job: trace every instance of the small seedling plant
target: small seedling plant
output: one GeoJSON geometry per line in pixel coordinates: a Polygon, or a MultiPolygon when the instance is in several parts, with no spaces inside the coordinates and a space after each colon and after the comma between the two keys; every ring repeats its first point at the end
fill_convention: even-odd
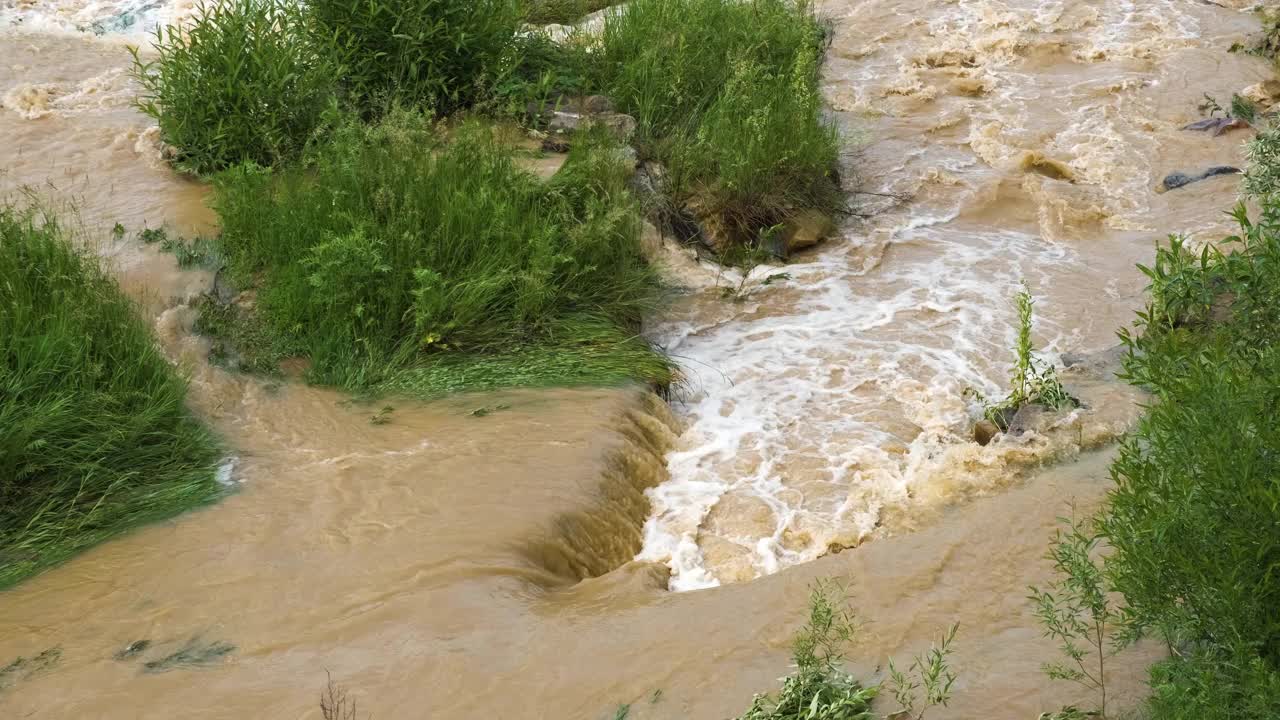
{"type": "Polygon", "coordinates": [[[1066,390],[1059,380],[1054,366],[1043,361],[1035,356],[1031,333],[1033,324],[1034,302],[1028,287],[1023,282],[1022,289],[1014,298],[1019,320],[1015,350],[1016,357],[1011,376],[1009,395],[999,401],[991,401],[976,391],[968,392],[984,404],[984,417],[994,423],[1002,430],[1007,430],[1011,420],[1020,408],[1029,405],[1039,405],[1055,410],[1078,406],[1078,402],[1066,390]]]}
{"type": "Polygon", "coordinates": [[[927,653],[915,656],[906,671],[900,671],[890,659],[888,688],[903,711],[893,716],[904,720],[923,720],[927,710],[936,706],[946,707],[950,700],[953,686],[957,678],[950,667],[949,662],[953,642],[959,628],[959,624],[953,624],[942,637],[939,643],[930,647],[927,653]]]}

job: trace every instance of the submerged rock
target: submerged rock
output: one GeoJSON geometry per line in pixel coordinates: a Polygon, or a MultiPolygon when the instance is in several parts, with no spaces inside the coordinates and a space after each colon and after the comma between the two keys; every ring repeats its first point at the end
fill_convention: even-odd
{"type": "Polygon", "coordinates": [[[798,213],[787,221],[785,235],[785,251],[787,256],[794,252],[812,247],[829,238],[836,231],[836,224],[832,218],[823,212],[813,209],[807,209],[798,213]]]}
{"type": "Polygon", "coordinates": [[[1214,166],[1198,174],[1190,174],[1179,172],[1175,172],[1166,176],[1156,190],[1158,192],[1165,192],[1182,187],[1218,175],[1238,174],[1242,172],[1239,168],[1228,166],[1214,166]]]}
{"type": "Polygon", "coordinates": [[[987,446],[1000,433],[1000,429],[994,422],[984,419],[975,424],[974,429],[974,440],[981,446],[987,446]]]}
{"type": "Polygon", "coordinates": [[[629,143],[637,128],[637,122],[632,116],[614,112],[574,112],[562,110],[555,110],[551,114],[547,127],[550,134],[564,136],[570,136],[580,131],[584,131],[598,126],[606,128],[621,144],[629,143]]]}

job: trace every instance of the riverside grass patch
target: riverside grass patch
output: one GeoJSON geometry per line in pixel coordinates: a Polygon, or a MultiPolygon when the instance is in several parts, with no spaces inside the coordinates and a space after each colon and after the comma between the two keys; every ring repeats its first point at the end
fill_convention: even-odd
{"type": "Polygon", "coordinates": [[[175,149],[174,163],[181,169],[200,174],[211,173],[244,161],[267,166],[288,162],[298,156],[334,102],[335,62],[301,38],[301,6],[286,0],[238,0],[234,2],[201,2],[189,27],[167,26],[157,28],[151,42],[155,55],[147,60],[139,49],[134,47],[132,73],[142,89],[136,106],[157,121],[163,142],[175,149]]]}
{"type": "Polygon", "coordinates": [[[214,472],[221,452],[213,436],[185,409],[186,382],[157,347],[151,332],[131,302],[91,256],[73,248],[56,220],[38,212],[0,207],[0,422],[0,569],[0,588],[8,587],[95,544],[137,526],[166,518],[213,500],[220,495],[214,472]]]}
{"type": "Polygon", "coordinates": [[[673,379],[672,365],[639,337],[640,322],[658,300],[658,282],[640,248],[640,219],[626,187],[627,169],[618,148],[602,135],[576,144],[562,171],[546,183],[516,165],[513,148],[503,144],[490,126],[472,122],[447,131],[417,113],[396,111],[376,125],[345,124],[299,168],[272,172],[249,164],[224,173],[215,180],[214,205],[222,220],[221,249],[233,279],[257,290],[253,310],[215,305],[202,311],[201,327],[229,342],[228,350],[254,369],[268,369],[286,356],[307,358],[309,381],[356,391],[390,391],[428,397],[461,390],[523,385],[613,384],[631,379],[665,386],[673,379]]]}
{"type": "Polygon", "coordinates": [[[836,128],[823,118],[818,66],[827,43],[827,29],[808,0],[634,0],[622,11],[610,14],[593,54],[593,82],[624,111],[636,117],[643,152],[656,158],[670,169],[675,198],[701,215],[716,218],[737,245],[759,245],[786,220],[803,210],[815,209],[832,216],[845,208],[838,178],[840,139],[836,128]]]}

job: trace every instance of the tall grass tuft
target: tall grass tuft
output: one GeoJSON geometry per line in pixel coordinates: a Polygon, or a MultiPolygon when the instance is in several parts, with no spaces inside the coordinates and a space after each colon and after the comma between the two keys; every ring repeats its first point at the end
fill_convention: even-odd
{"type": "Polygon", "coordinates": [[[394,105],[424,107],[444,114],[481,100],[503,67],[516,62],[515,36],[522,12],[516,0],[312,0],[306,3],[307,29],[314,43],[341,65],[342,91],[347,103],[368,116],[376,116],[394,105]]]}
{"type": "Polygon", "coordinates": [[[238,0],[234,2],[199,2],[190,27],[166,26],[157,28],[152,43],[156,56],[150,60],[133,47],[133,74],[143,89],[137,106],[158,122],[163,141],[176,149],[176,165],[194,173],[210,173],[244,161],[272,166],[295,158],[320,123],[333,98],[334,65],[325,55],[314,51],[299,35],[299,4],[285,0],[238,0]]]}
{"type": "Polygon", "coordinates": [[[595,82],[624,111],[636,116],[643,149],[669,166],[677,199],[700,215],[712,217],[734,243],[749,245],[761,243],[763,236],[805,208],[833,215],[844,207],[837,175],[840,141],[836,128],[823,118],[818,66],[826,45],[826,29],[809,0],[637,0],[609,16],[595,52],[595,82]]]}
{"type": "Polygon", "coordinates": [[[638,217],[626,188],[626,168],[604,138],[578,145],[554,180],[544,183],[515,165],[512,148],[502,145],[488,127],[464,124],[449,136],[420,115],[400,110],[374,126],[346,125],[311,157],[307,167],[273,173],[248,165],[223,174],[215,184],[215,204],[223,223],[222,250],[242,284],[259,284],[254,321],[261,325],[276,357],[291,354],[310,358],[312,381],[361,390],[386,383],[430,395],[470,386],[592,381],[594,368],[607,368],[610,382],[621,376],[663,383],[672,377],[669,366],[636,337],[643,314],[656,302],[656,279],[640,250],[638,217]]]}
{"type": "Polygon", "coordinates": [[[4,207],[0,212],[0,415],[0,586],[7,587],[90,546],[136,526],[170,516],[214,499],[219,494],[213,473],[219,453],[216,441],[185,408],[186,383],[157,347],[149,329],[130,302],[91,256],[72,248],[54,218],[4,207]]]}

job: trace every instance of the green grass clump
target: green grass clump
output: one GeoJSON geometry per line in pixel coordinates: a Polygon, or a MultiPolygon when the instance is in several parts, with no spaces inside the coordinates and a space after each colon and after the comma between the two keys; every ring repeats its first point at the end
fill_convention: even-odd
{"type": "Polygon", "coordinates": [[[176,149],[175,163],[184,170],[207,174],[248,160],[268,167],[296,157],[320,123],[333,98],[334,66],[325,55],[317,53],[297,35],[299,5],[283,0],[239,0],[198,4],[190,28],[158,27],[152,42],[157,57],[147,61],[133,48],[133,74],[143,89],[137,107],[157,121],[163,141],[176,149]]]}
{"type": "Polygon", "coordinates": [[[185,408],[186,383],[156,346],[153,336],[132,303],[89,255],[72,248],[55,220],[34,213],[0,208],[0,414],[0,551],[0,588],[7,587],[88,547],[138,525],[168,517],[214,499],[220,493],[213,474],[220,454],[216,441],[185,408]]]}
{"type": "Polygon", "coordinates": [[[341,66],[341,88],[347,104],[368,116],[379,114],[393,104],[430,108],[443,114],[469,105],[482,98],[503,68],[515,62],[515,35],[520,22],[520,7],[514,0],[313,0],[306,3],[307,29],[316,46],[341,66]]]}
{"type": "Polygon", "coordinates": [[[571,24],[594,12],[620,3],[619,0],[528,0],[525,9],[525,21],[536,25],[559,24],[571,24]]]}
{"type": "Polygon", "coordinates": [[[609,17],[595,53],[595,83],[624,111],[637,117],[643,149],[670,167],[676,202],[716,227],[725,240],[737,245],[754,245],[803,209],[816,209],[831,215],[840,211],[844,203],[837,176],[840,143],[837,131],[822,115],[818,66],[826,44],[826,29],[807,0],[637,0],[609,17]]]}
{"type": "Polygon", "coordinates": [[[215,205],[223,221],[222,251],[241,286],[257,285],[255,305],[248,318],[221,317],[225,329],[253,321],[261,357],[301,356],[310,360],[309,380],[360,391],[388,384],[401,391],[432,395],[468,387],[612,381],[629,378],[661,383],[671,380],[671,367],[636,337],[642,317],[656,300],[657,282],[640,249],[638,215],[626,189],[626,170],[616,149],[603,138],[577,145],[561,172],[546,184],[515,165],[513,149],[500,143],[492,129],[474,123],[458,128],[449,136],[419,115],[398,111],[376,126],[346,125],[301,168],[272,173],[249,165],[225,173],[215,182],[215,205]]]}

